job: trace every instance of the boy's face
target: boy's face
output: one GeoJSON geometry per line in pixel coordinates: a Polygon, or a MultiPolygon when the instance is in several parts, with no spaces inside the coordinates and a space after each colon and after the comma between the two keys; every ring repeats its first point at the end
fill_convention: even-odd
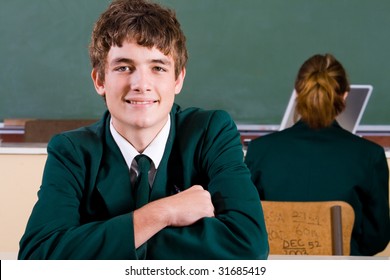
{"type": "Polygon", "coordinates": [[[105,96],[107,107],[111,114],[114,127],[124,136],[128,133],[133,133],[140,130],[147,131],[152,135],[157,134],[166,123],[168,116],[174,102],[175,95],[180,92],[183,84],[185,73],[184,69],[176,80],[175,75],[175,67],[173,57],[165,55],[154,47],[150,49],[139,45],[131,41],[125,41],[122,47],[112,46],[107,56],[105,75],[104,81],[100,81],[96,70],[92,70],[92,77],[98,94],[105,96]]]}

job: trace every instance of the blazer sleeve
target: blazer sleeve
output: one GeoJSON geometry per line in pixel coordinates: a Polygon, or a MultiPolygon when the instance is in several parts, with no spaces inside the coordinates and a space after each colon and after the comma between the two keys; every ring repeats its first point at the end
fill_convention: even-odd
{"type": "MultiPolygon", "coordinates": [[[[210,192],[215,209],[215,217],[202,219],[191,226],[178,228],[172,227],[163,229],[148,242],[149,257],[153,259],[267,259],[269,250],[267,234],[259,196],[251,180],[249,171],[243,161],[243,152],[239,134],[235,124],[227,113],[223,111],[217,111],[207,120],[191,120],[191,131],[204,129],[204,133],[199,137],[190,137],[200,139],[198,143],[194,143],[192,147],[195,151],[192,158],[183,158],[184,165],[194,164],[193,169],[200,169],[199,173],[206,174],[208,185],[202,185],[210,192]]],[[[187,145],[187,150],[191,148],[191,145],[187,145]]]]}
{"type": "Polygon", "coordinates": [[[86,223],[81,223],[80,206],[83,201],[89,168],[95,164],[78,149],[69,138],[63,135],[58,135],[53,138],[48,145],[48,156],[45,168],[41,187],[38,193],[38,200],[29,219],[25,232],[20,242],[19,259],[136,259],[132,222],[132,214],[130,213],[86,223]]]}
{"type": "Polygon", "coordinates": [[[390,241],[390,228],[389,205],[389,171],[386,157],[383,148],[379,147],[374,151],[372,153],[372,161],[370,167],[370,174],[371,182],[370,187],[363,197],[367,200],[364,203],[362,222],[362,228],[359,230],[361,233],[358,243],[359,250],[362,255],[373,255],[384,250],[390,241]]]}

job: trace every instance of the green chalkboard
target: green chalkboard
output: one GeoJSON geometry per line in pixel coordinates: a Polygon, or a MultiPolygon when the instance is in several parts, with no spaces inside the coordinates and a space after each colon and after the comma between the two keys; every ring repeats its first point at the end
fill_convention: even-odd
{"type": "MultiPolygon", "coordinates": [[[[176,102],[184,107],[196,106],[212,109],[226,109],[238,123],[255,124],[276,124],[280,123],[292,89],[296,72],[303,61],[315,53],[332,52],[344,65],[349,73],[351,82],[355,84],[371,84],[375,87],[362,120],[362,124],[390,124],[390,88],[389,84],[390,66],[390,1],[386,0],[237,0],[160,0],[159,2],[175,9],[187,36],[190,59],[188,64],[185,85],[176,102]]],[[[0,120],[8,118],[43,118],[54,119],[99,118],[106,107],[95,91],[90,78],[90,66],[87,49],[93,24],[110,0],[1,0],[0,19],[0,120]]]]}

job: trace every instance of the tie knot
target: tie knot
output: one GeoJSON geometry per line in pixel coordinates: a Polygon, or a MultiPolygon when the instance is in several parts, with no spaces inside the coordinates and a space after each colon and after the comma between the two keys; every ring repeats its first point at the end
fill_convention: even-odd
{"type": "Polygon", "coordinates": [[[140,173],[148,173],[150,169],[151,161],[149,157],[145,155],[141,154],[135,157],[135,159],[138,165],[138,169],[140,173]]]}

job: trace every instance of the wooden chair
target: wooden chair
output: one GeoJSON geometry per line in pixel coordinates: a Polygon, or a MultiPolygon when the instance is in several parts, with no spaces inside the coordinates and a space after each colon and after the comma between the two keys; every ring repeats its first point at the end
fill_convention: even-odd
{"type": "Polygon", "coordinates": [[[267,229],[270,248],[270,254],[277,255],[350,255],[350,242],[352,230],[354,222],[354,210],[348,203],[341,201],[307,202],[296,202],[262,201],[262,205],[267,229]]]}

